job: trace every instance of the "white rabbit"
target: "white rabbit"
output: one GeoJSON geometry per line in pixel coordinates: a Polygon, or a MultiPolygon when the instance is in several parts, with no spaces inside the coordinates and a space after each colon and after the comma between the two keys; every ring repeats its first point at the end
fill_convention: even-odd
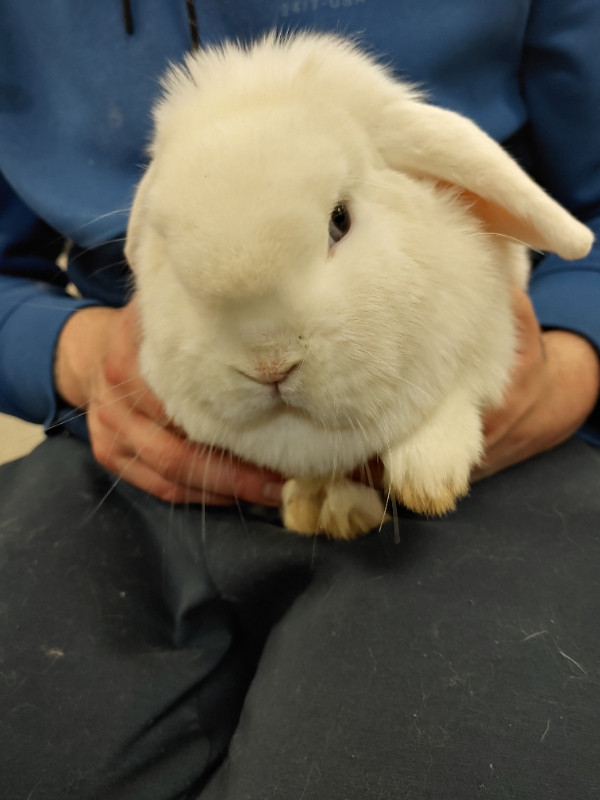
{"type": "Polygon", "coordinates": [[[126,254],[135,274],[143,327],[140,356],[143,374],[175,422],[192,438],[285,474],[283,521],[288,529],[349,539],[381,523],[385,508],[378,492],[345,477],[377,454],[383,462],[389,491],[411,510],[443,515],[468,491],[469,474],[482,455],[481,410],[501,402],[516,343],[508,287],[527,284],[527,249],[514,240],[573,259],[587,254],[593,235],[531,181],[499,145],[461,115],[429,105],[348,41],[329,35],[304,34],[284,39],[273,35],[246,49],[232,45],[193,54],[166,76],[164,98],[157,104],[151,164],[137,191],[128,232],[126,254]]]}

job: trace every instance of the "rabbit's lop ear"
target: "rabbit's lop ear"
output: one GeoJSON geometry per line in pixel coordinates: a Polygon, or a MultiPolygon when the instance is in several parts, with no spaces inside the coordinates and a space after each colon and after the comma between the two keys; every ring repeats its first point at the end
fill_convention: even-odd
{"type": "Polygon", "coordinates": [[[473,211],[482,219],[488,230],[514,238],[536,249],[555,252],[565,259],[576,259],[587,255],[593,242],[593,234],[541,189],[516,163],[505,150],[471,121],[457,113],[414,100],[408,99],[388,107],[384,112],[384,120],[380,130],[379,145],[385,161],[395,170],[433,178],[456,187],[472,203],[473,211]]]}

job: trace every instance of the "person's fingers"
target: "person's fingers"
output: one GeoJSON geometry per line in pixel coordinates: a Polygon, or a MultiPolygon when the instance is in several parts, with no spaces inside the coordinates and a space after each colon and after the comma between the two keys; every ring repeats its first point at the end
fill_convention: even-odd
{"type": "Polygon", "coordinates": [[[275,506],[279,504],[282,479],[278,474],[249,465],[220,450],[191,442],[170,428],[148,417],[137,409],[127,408],[125,403],[106,406],[96,415],[90,429],[94,453],[98,461],[111,472],[164,500],[175,502],[201,502],[222,504],[239,500],[275,506]]]}
{"type": "Polygon", "coordinates": [[[116,477],[166,502],[187,504],[230,505],[236,502],[235,497],[219,495],[211,492],[194,489],[189,486],[172,482],[164,478],[152,468],[147,466],[136,454],[120,452],[113,461],[111,471],[116,477]]]}

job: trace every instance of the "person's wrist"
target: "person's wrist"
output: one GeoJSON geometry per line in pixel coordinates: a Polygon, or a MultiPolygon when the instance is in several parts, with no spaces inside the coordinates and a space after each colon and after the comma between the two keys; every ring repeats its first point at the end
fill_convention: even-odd
{"type": "Polygon", "coordinates": [[[110,308],[93,306],[78,310],[67,320],[60,334],[55,352],[54,371],[54,384],[57,395],[68,405],[81,408],[86,408],[91,395],[91,377],[98,362],[102,357],[108,337],[108,328],[114,321],[114,316],[118,311],[110,308]]]}

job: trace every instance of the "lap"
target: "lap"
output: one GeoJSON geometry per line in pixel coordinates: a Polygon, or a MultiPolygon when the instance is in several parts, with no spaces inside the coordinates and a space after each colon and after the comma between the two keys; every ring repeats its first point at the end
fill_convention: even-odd
{"type": "Polygon", "coordinates": [[[235,615],[213,585],[202,555],[198,515],[191,511],[181,516],[166,506],[122,484],[117,484],[94,462],[86,446],[68,437],[49,440],[30,456],[1,470],[0,506],[4,520],[0,546],[3,643],[4,647],[0,748],[8,763],[0,778],[3,797],[63,798],[116,797],[156,800],[182,796],[195,782],[201,784],[229,741],[252,670],[235,638],[235,615]]]}
{"type": "Polygon", "coordinates": [[[162,798],[329,797],[593,797],[600,782],[596,753],[600,729],[597,692],[600,643],[596,633],[600,599],[596,574],[600,545],[600,457],[580,441],[477,485],[455,514],[443,520],[425,520],[400,512],[398,541],[392,524],[352,544],[304,539],[282,531],[275,519],[243,510],[172,509],[122,484],[115,486],[79,442],[58,438],[0,473],[2,599],[4,635],[2,749],[7,756],[5,796],[60,797],[162,798]]]}

